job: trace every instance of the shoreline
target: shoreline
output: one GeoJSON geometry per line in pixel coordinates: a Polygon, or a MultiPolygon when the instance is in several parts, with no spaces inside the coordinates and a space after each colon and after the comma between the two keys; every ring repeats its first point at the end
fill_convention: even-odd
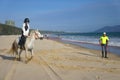
{"type": "MultiPolygon", "coordinates": [[[[100,57],[101,59],[101,54],[102,56],[101,51],[102,50],[98,50],[85,47],[78,45],[64,42],[58,39],[49,39],[55,41],[62,44],[66,46],[69,46],[74,48],[87,50],[91,52],[92,53],[98,55],[95,57],[100,57]]],[[[113,60],[120,60],[120,55],[116,54],[117,53],[108,52],[108,58],[106,59],[110,60],[108,59],[113,60]]],[[[107,58],[102,58],[105,59],[107,58]]]]}
{"type": "MultiPolygon", "coordinates": [[[[96,44],[83,42],[78,41],[80,42],[66,40],[61,40],[62,42],[67,43],[68,43],[79,46],[90,49],[99,50],[101,51],[101,46],[98,44],[96,44]]],[[[120,56],[120,52],[119,54],[120,50],[120,47],[114,46],[110,46],[109,44],[108,48],[108,52],[111,53],[113,53],[118,56],[120,56]]]]}
{"type": "MultiPolygon", "coordinates": [[[[97,50],[101,51],[101,46],[98,44],[91,43],[78,41],[70,40],[66,40],[59,37],[56,37],[50,36],[48,39],[59,41],[66,44],[71,44],[72,45],[79,46],[89,49],[97,50]]],[[[108,46],[108,53],[111,53],[116,55],[120,57],[120,52],[119,54],[120,50],[119,47],[120,49],[120,47],[114,46],[108,46]]]]}

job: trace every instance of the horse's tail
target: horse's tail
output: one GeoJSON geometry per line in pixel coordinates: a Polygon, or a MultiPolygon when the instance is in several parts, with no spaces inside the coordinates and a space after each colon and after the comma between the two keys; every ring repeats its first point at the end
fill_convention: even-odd
{"type": "Polygon", "coordinates": [[[11,48],[10,49],[7,53],[10,54],[14,54],[15,48],[15,40],[12,44],[11,48]]]}

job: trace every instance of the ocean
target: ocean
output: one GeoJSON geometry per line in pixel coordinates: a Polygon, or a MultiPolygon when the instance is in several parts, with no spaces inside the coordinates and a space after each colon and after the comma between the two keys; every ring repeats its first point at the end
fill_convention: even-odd
{"type": "MultiPolygon", "coordinates": [[[[56,36],[60,38],[62,42],[72,44],[79,46],[81,46],[87,48],[98,50],[101,50],[101,46],[99,45],[99,41],[100,35],[101,37],[103,33],[62,33],[60,34],[56,34],[56,36]]],[[[108,32],[107,35],[109,37],[108,52],[111,52],[116,54],[120,56],[120,32],[108,32]]]]}

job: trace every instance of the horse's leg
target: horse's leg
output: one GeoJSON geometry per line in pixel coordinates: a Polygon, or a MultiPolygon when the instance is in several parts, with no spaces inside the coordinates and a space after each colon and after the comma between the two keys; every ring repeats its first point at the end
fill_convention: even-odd
{"type": "Polygon", "coordinates": [[[20,49],[18,56],[19,56],[18,60],[20,61],[21,60],[21,56],[20,56],[22,52],[22,49],[20,49]]]}
{"type": "Polygon", "coordinates": [[[18,55],[18,49],[15,49],[15,53],[14,54],[17,60],[19,58],[18,55]]]}
{"type": "Polygon", "coordinates": [[[31,49],[31,56],[33,57],[34,56],[33,49],[31,49]]]}
{"type": "Polygon", "coordinates": [[[27,55],[28,52],[26,47],[25,50],[25,58],[28,58],[28,53],[27,55]]]}

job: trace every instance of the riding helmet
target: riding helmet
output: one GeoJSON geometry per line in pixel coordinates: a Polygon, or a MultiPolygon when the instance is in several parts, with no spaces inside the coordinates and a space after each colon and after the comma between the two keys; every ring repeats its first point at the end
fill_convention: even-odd
{"type": "Polygon", "coordinates": [[[24,23],[28,22],[29,23],[30,22],[29,18],[25,18],[24,21],[24,23]]]}

